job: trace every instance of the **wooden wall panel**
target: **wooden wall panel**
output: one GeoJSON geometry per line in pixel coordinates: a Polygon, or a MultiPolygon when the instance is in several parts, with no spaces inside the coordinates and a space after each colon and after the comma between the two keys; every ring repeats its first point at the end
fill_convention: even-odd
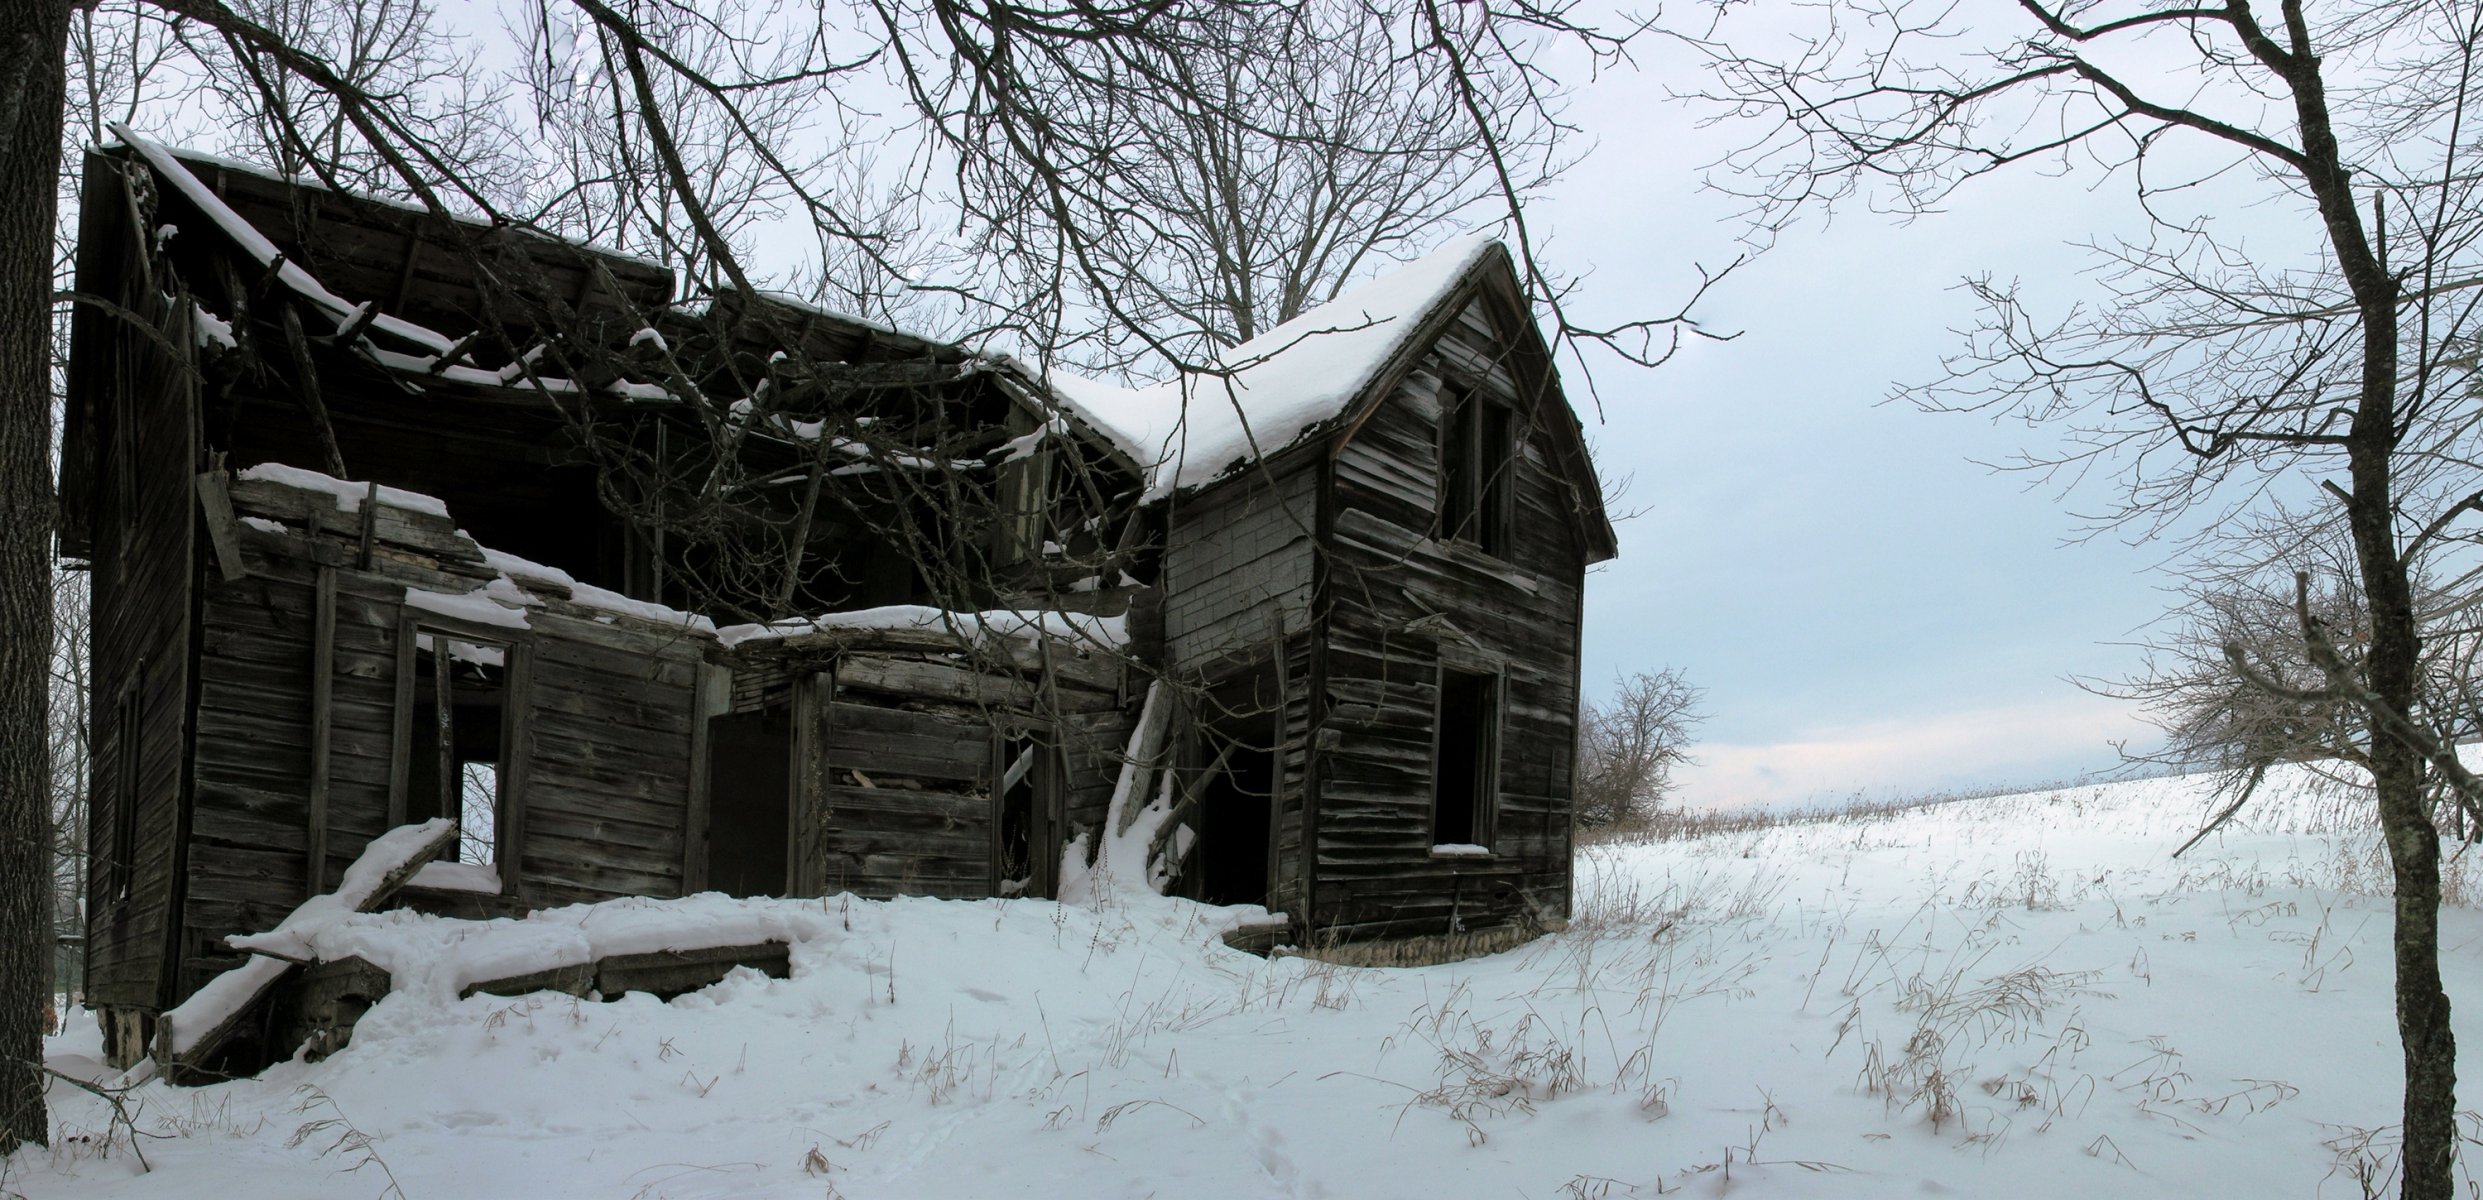
{"type": "Polygon", "coordinates": [[[1280,629],[1299,630],[1309,626],[1314,557],[1317,472],[1309,459],[1299,458],[1270,474],[1255,470],[1197,496],[1173,500],[1163,567],[1163,617],[1167,664],[1179,675],[1213,670],[1216,659],[1264,651],[1280,629]]]}
{"type": "MultiPolygon", "coordinates": [[[[124,219],[98,222],[95,245],[81,247],[81,287],[109,295],[150,329],[84,305],[73,316],[79,361],[74,384],[94,421],[89,437],[96,466],[85,508],[92,516],[91,743],[95,753],[90,805],[90,894],[85,976],[88,997],[99,1004],[149,1011],[170,1002],[179,933],[182,819],[188,780],[188,687],[193,649],[188,622],[196,562],[192,483],[199,457],[195,439],[197,398],[190,302],[179,282],[150,265],[145,232],[124,219]],[[132,835],[126,862],[116,863],[115,831],[125,823],[132,835]]],[[[97,195],[118,202],[118,182],[98,186],[97,195]]]]}
{"type": "Polygon", "coordinates": [[[925,711],[838,700],[819,705],[825,779],[820,798],[819,879],[825,892],[848,891],[865,896],[920,895],[970,899],[990,895],[994,829],[990,786],[994,752],[990,717],[971,710],[925,711]]]}
{"type": "Polygon", "coordinates": [[[607,626],[586,620],[535,612],[529,644],[532,667],[530,771],[524,798],[525,834],[521,852],[522,898],[533,904],[586,902],[628,895],[676,896],[681,891],[697,672],[696,646],[681,639],[607,626]]]}
{"type": "Polygon", "coordinates": [[[1479,303],[1461,316],[1343,446],[1334,459],[1323,691],[1329,706],[1318,757],[1315,936],[1400,937],[1508,923],[1533,912],[1561,915],[1568,904],[1570,785],[1578,680],[1576,612],[1585,554],[1569,515],[1576,501],[1531,424],[1533,412],[1479,303]],[[1445,654],[1460,661],[1498,663],[1502,678],[1499,786],[1489,859],[1432,856],[1431,806],[1438,669],[1445,654]],[[1522,429],[1513,461],[1512,536],[1503,557],[1431,537],[1438,505],[1439,423],[1449,381],[1513,406],[1522,429]]]}

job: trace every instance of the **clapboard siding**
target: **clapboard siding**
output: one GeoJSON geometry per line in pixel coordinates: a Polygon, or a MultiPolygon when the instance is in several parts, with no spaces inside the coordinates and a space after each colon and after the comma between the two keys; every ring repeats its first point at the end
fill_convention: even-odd
{"type": "Polygon", "coordinates": [[[1576,606],[1586,558],[1571,515],[1577,503],[1550,455],[1489,315],[1478,303],[1453,322],[1334,454],[1326,566],[1322,692],[1327,705],[1316,769],[1317,839],[1309,867],[1318,888],[1311,907],[1315,936],[1345,939],[1438,934],[1565,912],[1569,875],[1567,835],[1577,696],[1576,606]],[[1432,797],[1438,680],[1444,637],[1463,664],[1496,664],[1502,678],[1500,768],[1490,858],[1433,857],[1432,797]],[[1450,385],[1499,399],[1519,414],[1519,443],[1510,457],[1513,536],[1501,557],[1432,537],[1439,507],[1440,421],[1450,385]],[[1463,637],[1439,631],[1442,618],[1463,637]]]}
{"type": "Polygon", "coordinates": [[[697,647],[684,639],[541,612],[530,616],[527,757],[519,893],[528,903],[584,903],[627,895],[678,895],[681,889],[697,647]]]}
{"type": "Polygon", "coordinates": [[[1216,659],[1260,650],[1276,635],[1279,621],[1286,630],[1304,629],[1310,621],[1318,474],[1308,459],[1298,459],[1292,464],[1268,470],[1252,470],[1194,497],[1176,499],[1169,520],[1163,571],[1164,625],[1167,661],[1179,673],[1206,670],[1216,659]]]}
{"type": "MultiPolygon", "coordinates": [[[[189,294],[157,265],[135,226],[98,221],[81,244],[80,287],[113,296],[135,321],[81,304],[72,316],[81,344],[97,348],[74,365],[72,387],[86,398],[94,424],[88,435],[103,468],[90,478],[92,639],[90,735],[95,755],[89,819],[90,886],[85,987],[92,1003],[149,1011],[173,1002],[180,926],[182,811],[188,784],[188,692],[194,647],[188,620],[196,569],[192,480],[199,467],[195,438],[197,393],[189,294]],[[126,848],[115,843],[124,823],[131,837],[126,848]]],[[[121,182],[89,171],[89,187],[119,208],[121,182]]]]}

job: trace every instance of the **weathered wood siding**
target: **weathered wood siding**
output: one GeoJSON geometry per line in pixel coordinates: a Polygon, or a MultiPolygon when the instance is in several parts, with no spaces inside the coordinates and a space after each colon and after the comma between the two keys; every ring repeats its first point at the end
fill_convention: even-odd
{"type": "MultiPolygon", "coordinates": [[[[389,825],[399,654],[408,585],[453,592],[476,581],[427,569],[386,548],[369,570],[327,564],[347,559],[352,533],[331,510],[323,540],[244,528],[238,536],[248,576],[228,581],[210,567],[201,569],[193,807],[176,999],[242,959],[223,944],[225,935],[266,929],[313,892],[333,887],[346,866],[389,825]],[[318,629],[318,580],[326,571],[334,582],[323,881],[314,884],[309,869],[318,629]]],[[[549,605],[528,611],[529,630],[500,635],[522,646],[527,667],[509,702],[523,707],[522,745],[509,748],[510,824],[518,863],[498,897],[462,905],[492,911],[680,891],[690,760],[691,704],[701,642],[666,631],[605,623],[589,612],[549,605]]]]}
{"type": "Polygon", "coordinates": [[[1323,689],[1328,706],[1317,768],[1314,936],[1391,938],[1509,922],[1529,908],[1559,916],[1567,904],[1570,803],[1578,672],[1576,613],[1584,561],[1568,484],[1553,464],[1490,320],[1478,302],[1431,347],[1334,456],[1323,689]],[[1407,627],[1432,614],[1444,615],[1504,671],[1498,802],[1487,859],[1433,857],[1430,819],[1440,643],[1407,627]],[[1513,532],[1505,558],[1431,537],[1438,506],[1442,387],[1449,380],[1493,394],[1519,413],[1513,532]]]}
{"type": "Polygon", "coordinates": [[[882,897],[902,894],[957,898],[991,896],[995,827],[991,789],[995,755],[993,725],[988,715],[973,710],[947,711],[839,698],[819,706],[825,775],[814,801],[820,824],[820,891],[882,897]]]}
{"type": "Polygon", "coordinates": [[[306,565],[244,552],[256,573],[240,580],[220,579],[211,568],[201,576],[200,642],[194,794],[179,992],[185,995],[244,958],[224,944],[225,935],[269,929],[309,894],[307,864],[315,581],[306,565]]]}
{"type": "Polygon", "coordinates": [[[152,278],[142,245],[96,245],[82,250],[81,281],[118,278],[117,298],[144,326],[80,305],[75,317],[81,350],[75,387],[92,395],[97,467],[93,482],[92,616],[90,875],[86,992],[96,1004],[150,1010],[172,1002],[170,970],[179,928],[183,803],[187,786],[188,696],[193,650],[189,620],[195,562],[193,478],[198,466],[195,427],[197,392],[190,302],[176,280],[152,278]],[[125,863],[114,839],[125,824],[131,835],[125,863]]]}
{"type": "Polygon", "coordinates": [[[1218,660],[1263,653],[1280,631],[1298,632],[1310,625],[1318,474],[1314,461],[1298,457],[1268,470],[1249,469],[1240,478],[1172,502],[1162,569],[1163,618],[1166,663],[1176,675],[1220,674],[1218,660]]]}
{"type": "MultiPolygon", "coordinates": [[[[1300,912],[1304,818],[1310,766],[1307,737],[1313,710],[1309,682],[1316,621],[1313,605],[1321,466],[1315,457],[1296,454],[1172,503],[1163,568],[1163,617],[1166,673],[1193,705],[1201,687],[1222,683],[1240,671],[1270,671],[1281,651],[1284,710],[1280,717],[1271,908],[1300,912]]],[[[1213,713],[1196,712],[1194,720],[1214,720],[1213,713]]]]}
{"type": "Polygon", "coordinates": [[[538,905],[594,901],[629,895],[680,895],[691,759],[691,722],[701,645],[686,637],[606,625],[581,616],[532,613],[531,743],[524,815],[521,885],[523,900],[538,905]]]}

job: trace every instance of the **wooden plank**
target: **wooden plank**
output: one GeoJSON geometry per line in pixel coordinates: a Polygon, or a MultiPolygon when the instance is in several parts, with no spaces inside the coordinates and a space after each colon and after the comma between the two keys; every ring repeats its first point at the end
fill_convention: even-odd
{"type": "Polygon", "coordinates": [[[931,697],[973,704],[1030,709],[1034,703],[1035,689],[1025,680],[1011,676],[1001,676],[925,660],[848,653],[837,661],[836,674],[840,690],[863,690],[903,696],[931,697]]]}
{"type": "Polygon", "coordinates": [[[248,570],[241,553],[236,522],[223,471],[206,471],[195,476],[194,485],[220,576],[228,582],[247,577],[248,570]]]}
{"type": "Polygon", "coordinates": [[[543,991],[551,991],[582,997],[594,989],[597,977],[597,964],[590,962],[554,967],[513,976],[471,984],[460,990],[459,997],[464,1000],[478,994],[511,997],[543,991]]]}
{"type": "Polygon", "coordinates": [[[536,751],[534,728],[536,712],[532,646],[521,639],[505,647],[503,686],[502,770],[500,775],[494,862],[504,896],[522,902],[528,893],[522,869],[528,844],[536,751]]]}
{"type": "MultiPolygon", "coordinates": [[[[194,1034],[184,1035],[174,1019],[180,1012],[168,1012],[158,1023],[155,1056],[167,1082],[182,1085],[213,1081],[218,1075],[208,1069],[237,1034],[254,1023],[271,990],[299,969],[289,963],[263,971],[238,995],[220,998],[191,1018],[208,1022],[194,1034]]],[[[355,912],[370,912],[382,906],[401,889],[422,864],[435,857],[457,837],[453,823],[406,847],[392,858],[373,887],[353,904],[355,912]]],[[[253,956],[256,961],[278,961],[269,956],[253,956]]],[[[374,848],[365,855],[380,853],[374,848]]]]}
{"type": "Polygon", "coordinates": [[[310,776],[308,794],[307,894],[315,895],[325,890],[329,824],[328,812],[333,742],[332,717],[335,663],[336,572],[323,566],[317,572],[315,625],[311,688],[310,776]]]}
{"type": "Polygon", "coordinates": [[[820,842],[826,799],[828,713],[834,693],[834,677],[821,671],[794,683],[792,701],[792,793],[788,807],[787,847],[790,858],[786,873],[790,894],[797,896],[822,895],[820,842]]]}
{"type": "Polygon", "coordinates": [[[706,890],[710,833],[711,775],[709,721],[732,710],[733,673],[729,668],[701,662],[694,695],[691,721],[690,774],[684,825],[681,893],[687,895],[706,890]]]}
{"type": "Polygon", "coordinates": [[[404,824],[409,805],[407,792],[412,750],[412,724],[416,686],[417,642],[414,612],[409,608],[400,608],[397,624],[392,717],[393,737],[390,758],[387,820],[390,828],[404,824]]]}
{"type": "Polygon", "coordinates": [[[766,942],[749,945],[661,951],[643,954],[609,956],[596,963],[595,989],[608,999],[629,992],[645,992],[666,1000],[719,982],[734,969],[747,966],[773,978],[790,978],[789,945],[783,942],[766,942]]]}

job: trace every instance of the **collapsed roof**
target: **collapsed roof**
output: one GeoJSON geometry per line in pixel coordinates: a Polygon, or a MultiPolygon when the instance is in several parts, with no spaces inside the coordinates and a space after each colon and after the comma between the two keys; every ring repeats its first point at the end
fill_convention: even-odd
{"type": "MultiPolygon", "coordinates": [[[[213,156],[165,147],[117,126],[120,141],[265,275],[259,288],[281,287],[334,325],[312,336],[349,349],[411,396],[442,390],[630,404],[712,403],[746,412],[749,380],[717,380],[733,363],[702,374],[659,361],[667,321],[713,310],[677,301],[671,273],[645,260],[530,233],[447,219],[397,203],[339,192],[213,156]],[[361,255],[322,255],[317,274],[270,236],[279,226],[342,221],[379,236],[361,255]],[[589,330],[608,344],[591,377],[571,378],[544,368],[543,350],[589,330]],[[535,326],[545,340],[494,361],[481,325],[535,326]]],[[[1350,433],[1441,329],[1472,305],[1485,304],[1552,439],[1553,458],[1576,491],[1578,524],[1592,562],[1612,557],[1615,542],[1577,417],[1568,406],[1504,245],[1472,234],[1373,279],[1168,381],[1129,389],[1059,371],[1042,374],[1007,354],[977,352],[773,294],[715,299],[737,318],[726,357],[762,355],[791,328],[806,350],[835,362],[928,363],[950,379],[981,375],[1043,415],[1045,432],[1078,432],[1125,457],[1142,476],[1142,502],[1208,485],[1258,461],[1350,433]]],[[[63,469],[65,546],[84,543],[70,483],[79,473],[79,411],[72,404],[63,469]]],[[[764,434],[803,440],[822,435],[816,424],[772,418],[764,434]]],[[[202,337],[213,338],[221,318],[201,310],[202,337]]]]}

